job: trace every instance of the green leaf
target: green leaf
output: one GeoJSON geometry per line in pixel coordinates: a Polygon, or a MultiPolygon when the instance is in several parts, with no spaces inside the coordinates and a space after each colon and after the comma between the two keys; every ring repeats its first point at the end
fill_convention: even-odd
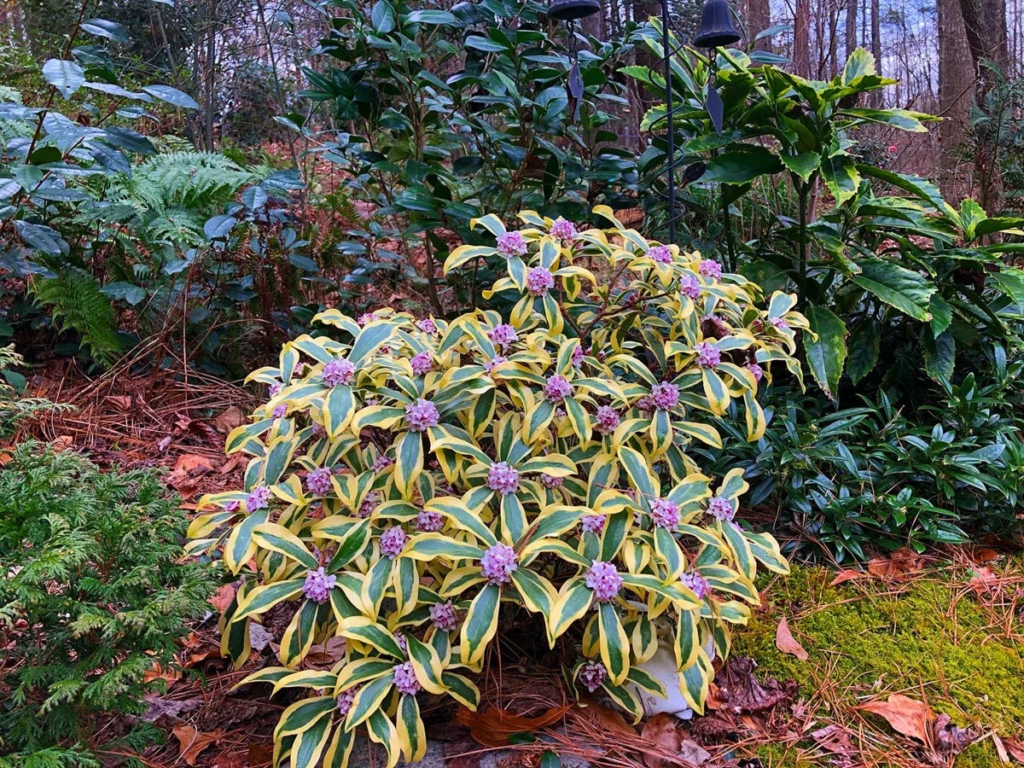
{"type": "Polygon", "coordinates": [[[819,153],[813,152],[806,152],[796,155],[781,155],[781,162],[793,173],[797,175],[805,182],[809,180],[811,176],[821,166],[821,157],[819,153]]]}
{"type": "Polygon", "coordinates": [[[873,370],[879,359],[881,330],[880,323],[874,318],[865,318],[856,324],[849,338],[849,354],[847,366],[847,373],[855,385],[873,370]]]}
{"type": "Polygon", "coordinates": [[[446,11],[434,10],[414,10],[406,16],[406,23],[417,23],[433,25],[452,24],[456,24],[458,20],[452,13],[446,11]]]}
{"type": "Polygon", "coordinates": [[[955,365],[956,345],[951,332],[947,330],[936,336],[926,332],[924,346],[925,370],[932,379],[939,382],[948,382],[952,377],[955,365]]]}
{"type": "Polygon", "coordinates": [[[876,74],[875,60],[873,55],[865,49],[859,47],[850,56],[845,64],[842,79],[843,85],[848,86],[855,85],[863,76],[872,75],[876,74]]]}
{"type": "Polygon", "coordinates": [[[846,328],[842,320],[829,310],[821,307],[809,306],[806,313],[810,329],[819,337],[815,341],[810,334],[805,334],[804,341],[808,365],[814,378],[829,399],[835,401],[839,382],[847,355],[847,350],[845,338],[846,328]]]}
{"type": "Polygon", "coordinates": [[[853,282],[873,294],[883,302],[920,321],[927,321],[931,319],[929,310],[930,298],[935,291],[934,283],[919,274],[890,262],[874,258],[869,258],[858,262],[861,272],[853,277],[853,282]]]}
{"type": "Polygon", "coordinates": [[[85,32],[92,35],[109,39],[118,42],[128,42],[129,39],[125,29],[121,24],[103,19],[95,18],[81,23],[80,29],[85,32]]]}
{"type": "Polygon", "coordinates": [[[902,109],[892,109],[884,110],[863,108],[865,109],[848,109],[842,110],[841,114],[868,122],[889,125],[904,131],[917,132],[927,132],[927,128],[923,125],[922,120],[936,120],[932,116],[925,114],[902,109]]]}
{"type": "MultiPolygon", "coordinates": [[[[952,308],[937,292],[930,297],[929,308],[932,316],[931,323],[933,334],[937,336],[947,330],[952,322],[952,308]]],[[[1024,300],[1020,303],[1024,306],[1024,300]]]]}
{"type": "Polygon", "coordinates": [[[76,62],[68,60],[50,59],[43,65],[43,74],[46,82],[57,89],[64,98],[68,98],[85,83],[85,75],[83,70],[76,62]]]}
{"type": "Polygon", "coordinates": [[[165,102],[181,108],[195,110],[199,110],[199,104],[189,95],[175,88],[165,85],[149,85],[142,88],[143,91],[165,102]]]}
{"type": "Polygon", "coordinates": [[[745,151],[730,151],[714,158],[708,163],[705,173],[699,181],[739,184],[751,181],[760,176],[780,173],[784,167],[778,156],[763,148],[758,147],[745,151]]]}
{"type": "Polygon", "coordinates": [[[824,160],[822,167],[822,175],[837,204],[841,205],[855,195],[861,179],[855,163],[846,155],[837,155],[824,160]]]}
{"type": "Polygon", "coordinates": [[[139,286],[126,282],[114,282],[106,285],[100,289],[101,293],[115,300],[123,300],[132,306],[136,306],[146,298],[147,294],[146,290],[139,286]]]}
{"type": "Polygon", "coordinates": [[[393,7],[385,0],[378,0],[374,4],[371,11],[371,21],[374,31],[379,35],[384,35],[389,33],[395,29],[395,15],[393,7]]]}

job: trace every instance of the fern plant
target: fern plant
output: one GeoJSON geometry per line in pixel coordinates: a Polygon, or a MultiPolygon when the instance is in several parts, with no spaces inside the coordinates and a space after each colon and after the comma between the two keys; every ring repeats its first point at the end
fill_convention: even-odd
{"type": "Polygon", "coordinates": [[[38,757],[54,750],[45,763],[61,764],[63,751],[92,744],[95,717],[101,713],[142,714],[144,693],[161,682],[145,683],[145,675],[156,665],[173,668],[177,640],[188,631],[187,620],[203,615],[214,584],[211,570],[201,565],[175,562],[186,522],[174,501],[166,498],[160,480],[151,472],[101,473],[95,465],[74,454],[40,449],[36,443],[17,447],[10,461],[0,472],[0,571],[8,576],[0,581],[0,641],[7,661],[0,673],[0,686],[11,692],[0,712],[0,755],[21,766],[29,753],[38,757]]]}
{"type": "Polygon", "coordinates": [[[94,358],[102,364],[109,364],[117,358],[121,351],[121,343],[115,330],[115,314],[109,300],[100,290],[100,286],[92,276],[80,269],[67,268],[50,278],[36,278],[32,283],[32,293],[38,303],[49,308],[52,319],[64,329],[76,332],[90,350],[94,358]]]}

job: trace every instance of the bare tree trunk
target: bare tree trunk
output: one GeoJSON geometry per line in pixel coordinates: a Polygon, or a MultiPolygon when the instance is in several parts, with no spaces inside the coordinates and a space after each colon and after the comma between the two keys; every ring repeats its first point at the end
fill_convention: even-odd
{"type": "Polygon", "coordinates": [[[769,0],[744,0],[742,20],[746,26],[747,44],[755,50],[770,51],[772,46],[770,37],[753,42],[756,35],[771,26],[771,12],[769,0]]]}
{"type": "MultiPolygon", "coordinates": [[[[872,53],[875,59],[877,74],[883,75],[882,60],[881,35],[880,30],[880,4],[879,0],[871,0],[871,47],[872,53]]],[[[869,103],[876,108],[882,107],[882,89],[877,89],[869,93],[869,103]]]]}
{"type": "Polygon", "coordinates": [[[207,7],[206,40],[206,59],[204,63],[205,81],[205,122],[204,129],[206,150],[213,151],[215,147],[214,124],[214,116],[216,109],[216,10],[217,0],[209,0],[207,7]]]}
{"type": "Polygon", "coordinates": [[[796,0],[796,6],[794,16],[794,48],[793,61],[794,69],[797,75],[807,78],[811,77],[810,46],[809,36],[810,20],[810,0],[796,0]]]}
{"type": "Polygon", "coordinates": [[[960,176],[958,168],[968,133],[968,115],[973,95],[975,78],[970,49],[967,42],[960,0],[937,0],[939,51],[939,86],[938,91],[939,113],[944,119],[938,128],[941,147],[939,160],[940,184],[944,194],[954,199],[970,194],[970,182],[960,176]]]}
{"type": "Polygon", "coordinates": [[[845,53],[848,60],[857,47],[857,20],[858,0],[847,0],[846,9],[845,34],[845,53]]]}
{"type": "Polygon", "coordinates": [[[988,58],[997,64],[1006,75],[1010,63],[1008,45],[1007,15],[1006,0],[983,0],[985,19],[985,28],[988,34],[988,58]]]}

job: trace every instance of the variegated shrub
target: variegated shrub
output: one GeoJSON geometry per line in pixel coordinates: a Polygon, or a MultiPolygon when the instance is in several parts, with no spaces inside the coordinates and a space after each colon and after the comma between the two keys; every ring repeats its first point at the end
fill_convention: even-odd
{"type": "Polygon", "coordinates": [[[615,227],[579,231],[569,222],[522,213],[523,230],[508,231],[494,215],[475,222],[495,236],[496,247],[463,246],[450,253],[445,271],[466,268],[479,258],[505,260],[509,272],[484,295],[521,295],[507,319],[483,310],[445,321],[382,310],[355,320],[331,309],[317,316],[324,332],[286,344],[278,367],[258,370],[250,378],[270,386],[270,400],[228,437],[227,452],[250,455],[243,490],[206,497],[190,532],[190,552],[220,551],[226,567],[244,580],[222,620],[223,648],[240,666],[249,654],[249,623],[284,602],[294,614],[280,644],[280,667],[259,670],[245,680],[310,690],[310,696],[286,708],[276,732],[276,760],[298,765],[345,765],[358,727],[387,748],[390,761],[419,759],[426,749],[417,693],[442,694],[475,708],[480,694],[467,675],[481,671],[504,604],[514,603],[542,616],[550,643],[576,626],[581,656],[571,672],[580,689],[602,690],[639,719],[638,689],[665,692],[641,667],[661,645],[674,648],[683,696],[700,713],[713,675],[712,658],[729,653],[729,624],[744,624],[758,597],[753,584],[757,563],[784,574],[788,566],[771,536],[750,531],[734,519],[747,486],[738,468],[718,479],[705,476],[687,452],[695,442],[721,447],[720,418],[738,419],[753,441],[766,429],[756,390],[778,362],[799,378],[794,332],[807,327],[791,296],[776,292],[761,309],[759,288],[741,276],[722,273],[718,263],[649,241],[618,223],[608,208],[597,208],[615,227]],[[309,650],[337,635],[345,639],[345,658],[330,670],[303,668],[309,650]]]}

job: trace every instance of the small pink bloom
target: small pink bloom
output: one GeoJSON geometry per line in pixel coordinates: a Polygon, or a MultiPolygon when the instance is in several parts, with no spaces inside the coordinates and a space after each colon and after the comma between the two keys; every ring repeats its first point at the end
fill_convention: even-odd
{"type": "Polygon", "coordinates": [[[652,388],[651,401],[655,409],[665,411],[671,410],[677,405],[679,398],[679,389],[677,385],[669,382],[663,382],[656,385],[652,388]]]}
{"type": "Polygon", "coordinates": [[[731,521],[735,514],[732,504],[728,499],[719,496],[715,496],[709,501],[708,508],[708,513],[717,520],[726,521],[731,521]]]}
{"type": "Polygon", "coordinates": [[[773,327],[781,331],[790,330],[790,326],[784,318],[779,317],[777,318],[772,318],[770,321],[773,327]]]}
{"type": "Polygon", "coordinates": [[[452,631],[458,627],[458,619],[456,610],[451,601],[443,603],[437,603],[430,605],[429,611],[430,615],[430,619],[434,627],[441,631],[452,631]]]}
{"type": "Polygon", "coordinates": [[[364,519],[369,517],[380,502],[380,491],[372,491],[365,496],[358,509],[357,516],[364,519]]]}
{"type": "Polygon", "coordinates": [[[357,320],[357,324],[360,326],[365,326],[377,320],[378,318],[377,314],[373,312],[368,312],[360,316],[357,320]]]}
{"type": "Polygon", "coordinates": [[[527,288],[530,293],[535,296],[542,296],[547,294],[550,289],[554,287],[554,276],[550,271],[542,267],[535,267],[528,272],[526,279],[527,288]]]}
{"type": "Polygon", "coordinates": [[[595,429],[600,433],[604,435],[613,433],[620,423],[620,416],[614,409],[608,406],[600,406],[597,410],[595,417],[595,429]]]}
{"type": "Polygon", "coordinates": [[[649,258],[658,263],[667,265],[672,263],[672,254],[669,248],[663,245],[657,245],[650,248],[647,254],[649,258]]]}
{"type": "Polygon", "coordinates": [[[269,386],[268,393],[270,398],[272,398],[279,394],[283,388],[283,384],[277,381],[273,381],[269,386]]]}
{"type": "Polygon", "coordinates": [[[540,477],[540,481],[546,488],[553,489],[562,487],[564,480],[563,478],[550,475],[546,473],[542,473],[540,477]]]}
{"type": "Polygon", "coordinates": [[[745,366],[747,370],[751,372],[756,382],[760,382],[763,377],[764,373],[760,365],[756,363],[750,363],[745,366]]]}
{"type": "Polygon", "coordinates": [[[502,543],[497,543],[487,550],[480,561],[481,571],[485,578],[493,585],[502,585],[508,583],[511,579],[511,574],[517,570],[517,556],[513,548],[502,543]]]}
{"type": "Polygon", "coordinates": [[[336,697],[336,704],[341,717],[346,717],[351,708],[360,686],[356,686],[345,691],[336,697]]]}
{"type": "Polygon", "coordinates": [[[602,531],[606,521],[606,516],[602,514],[588,514],[581,516],[580,520],[582,530],[589,533],[600,534],[602,531]]]}
{"type": "Polygon", "coordinates": [[[399,693],[403,695],[414,696],[422,689],[415,675],[414,669],[411,662],[406,662],[394,667],[394,676],[393,681],[395,686],[399,693]]]}
{"type": "Polygon", "coordinates": [[[308,473],[306,477],[306,486],[309,493],[316,496],[326,496],[332,491],[331,475],[331,471],[323,467],[319,467],[308,473]]]}
{"type": "Polygon", "coordinates": [[[330,596],[330,591],[335,585],[338,578],[334,575],[327,575],[322,567],[317,569],[308,571],[303,584],[303,592],[305,597],[313,602],[322,603],[326,602],[330,596]]]}
{"type": "Polygon", "coordinates": [[[552,224],[549,230],[551,236],[561,240],[571,240],[577,237],[578,233],[576,226],[571,222],[559,216],[552,224]]]}
{"type": "Polygon", "coordinates": [[[701,292],[701,286],[697,278],[692,275],[687,274],[680,277],[680,290],[682,294],[688,297],[692,300],[698,299],[701,292]]]}
{"type": "Polygon", "coordinates": [[[683,585],[689,588],[697,595],[698,599],[703,599],[709,590],[709,586],[706,580],[700,574],[695,571],[681,573],[680,581],[683,585]]]}
{"type": "Polygon", "coordinates": [[[435,335],[438,331],[437,324],[430,318],[426,318],[416,323],[416,327],[423,332],[428,334],[435,335]]]}
{"type": "Polygon", "coordinates": [[[381,454],[375,459],[371,468],[374,472],[379,473],[383,471],[394,464],[394,460],[385,454],[381,454]]]}
{"type": "Polygon", "coordinates": [[[500,493],[504,496],[518,492],[519,485],[519,472],[505,462],[497,462],[490,467],[487,480],[487,486],[492,490],[500,493]]]}
{"type": "Polygon", "coordinates": [[[593,591],[595,599],[601,602],[608,602],[617,598],[622,586],[622,580],[614,563],[596,561],[591,566],[585,578],[585,585],[593,591]]]}
{"type": "Polygon", "coordinates": [[[548,378],[544,386],[545,397],[549,402],[556,403],[560,403],[567,397],[571,396],[573,392],[573,386],[569,380],[560,374],[557,374],[548,378]]]}
{"type": "Polygon", "coordinates": [[[273,418],[282,418],[287,415],[288,407],[288,403],[281,403],[273,408],[272,413],[273,418]]]}
{"type": "Polygon", "coordinates": [[[721,266],[716,260],[706,259],[700,262],[699,269],[700,274],[706,277],[709,277],[716,280],[720,280],[722,273],[721,266]]]}
{"type": "Polygon", "coordinates": [[[507,362],[507,358],[501,355],[496,355],[495,357],[483,364],[484,370],[489,374],[493,373],[494,369],[503,363],[507,362]]]}
{"type": "Polygon", "coordinates": [[[509,324],[502,323],[496,326],[488,332],[488,336],[493,343],[503,348],[515,343],[518,341],[518,335],[515,328],[509,324]]]}
{"type": "Polygon", "coordinates": [[[694,346],[697,353],[697,363],[700,368],[715,369],[721,362],[721,352],[716,345],[706,342],[700,342],[694,346]]]}
{"type": "Polygon", "coordinates": [[[596,692],[607,678],[607,671],[603,664],[599,661],[593,660],[589,660],[581,666],[577,678],[582,685],[591,693],[596,692]]]}
{"type": "Polygon", "coordinates": [[[431,511],[423,510],[418,513],[416,525],[417,530],[424,532],[436,532],[441,530],[443,526],[443,518],[440,513],[431,511]]]}
{"type": "Polygon", "coordinates": [[[356,371],[355,365],[346,359],[342,358],[338,358],[330,361],[326,364],[321,375],[322,380],[325,385],[329,387],[333,387],[340,384],[345,385],[351,384],[356,371]]]}
{"type": "Polygon", "coordinates": [[[229,513],[233,513],[237,512],[240,508],[240,502],[233,500],[225,503],[223,506],[224,511],[229,513]]]}
{"type": "Polygon", "coordinates": [[[669,499],[659,498],[654,500],[650,503],[652,520],[657,527],[668,529],[672,529],[676,527],[679,521],[678,506],[669,499]]]}
{"type": "Polygon", "coordinates": [[[421,351],[413,356],[410,360],[411,367],[415,375],[424,375],[434,368],[434,361],[429,351],[421,351]]]}
{"type": "Polygon", "coordinates": [[[439,423],[439,413],[435,405],[426,399],[420,398],[416,403],[406,407],[406,424],[409,430],[416,432],[423,432],[439,423]]]}
{"type": "Polygon", "coordinates": [[[573,350],[571,358],[571,364],[576,368],[580,368],[584,361],[585,354],[582,346],[576,346],[573,350]]]}
{"type": "Polygon", "coordinates": [[[271,495],[270,487],[266,486],[258,486],[251,491],[246,500],[246,510],[250,513],[254,511],[268,508],[271,495]]]}
{"type": "Polygon", "coordinates": [[[380,535],[380,551],[383,556],[393,559],[401,553],[407,541],[407,536],[404,530],[399,526],[390,526],[380,535]]]}
{"type": "Polygon", "coordinates": [[[527,253],[528,247],[523,235],[519,232],[507,232],[497,237],[496,243],[498,252],[506,258],[517,256],[521,256],[527,253]]]}

